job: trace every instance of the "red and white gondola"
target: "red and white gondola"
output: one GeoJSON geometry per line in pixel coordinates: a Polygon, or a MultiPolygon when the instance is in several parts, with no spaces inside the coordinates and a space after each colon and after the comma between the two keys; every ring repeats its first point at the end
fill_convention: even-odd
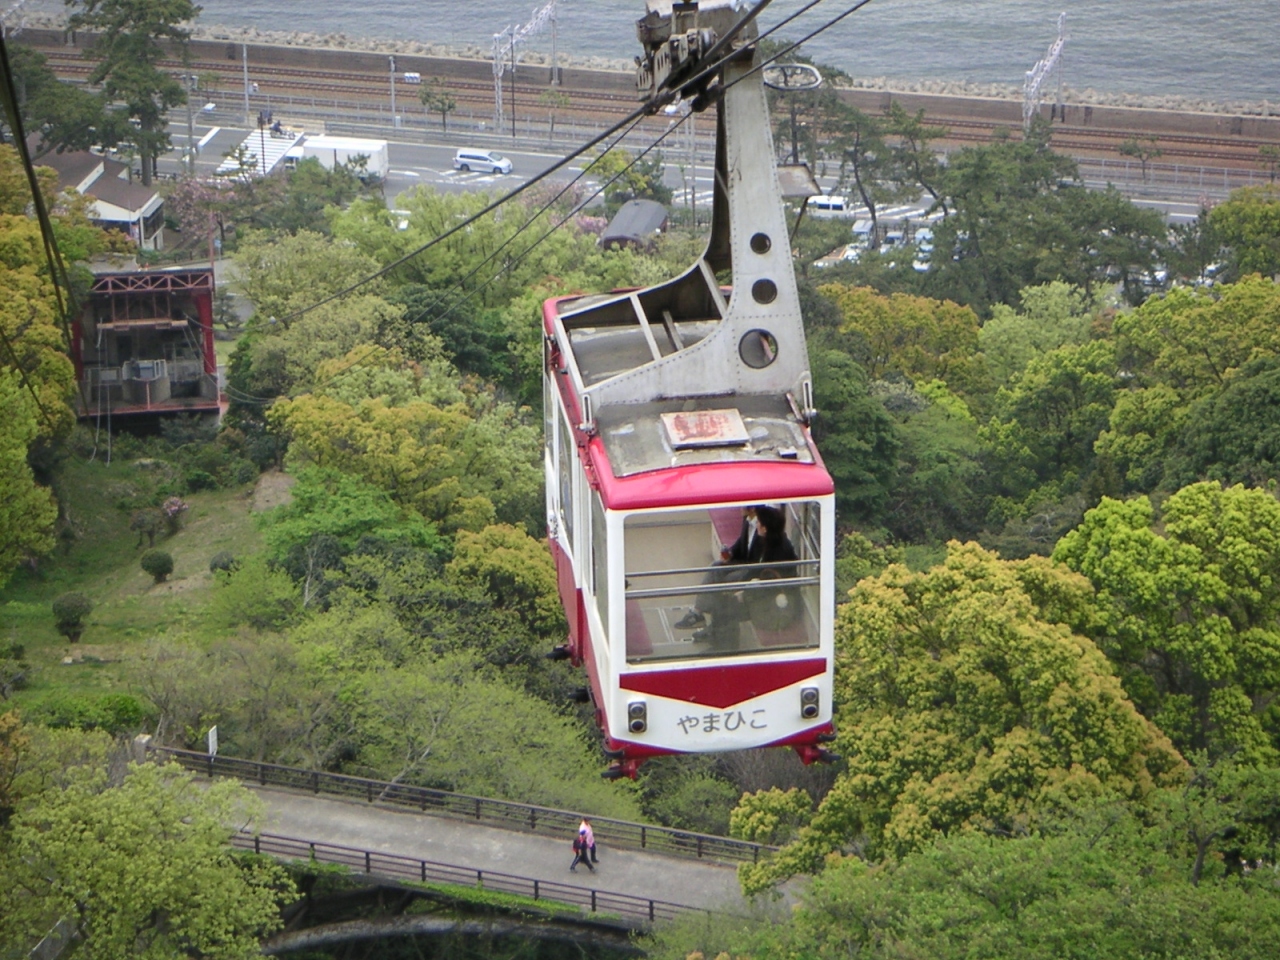
{"type": "MultiPolygon", "coordinates": [[[[633,776],[643,759],[663,754],[790,746],[807,762],[829,758],[822,744],[831,740],[835,529],[833,483],[811,438],[812,392],[806,347],[752,24],[727,47],[725,66],[682,91],[696,106],[716,103],[717,137],[712,231],[704,254],[682,275],[654,287],[596,296],[557,298],[544,303],[546,523],[570,633],[562,653],[584,667],[614,776],[633,776]],[[725,565],[717,559],[744,531],[744,510],[757,505],[777,508],[791,548],[765,562],[725,565]],[[729,270],[733,281],[726,290],[716,278],[729,270]]],[[[640,67],[641,91],[652,101],[698,74],[708,50],[738,27],[742,13],[724,0],[673,6],[670,0],[652,0],[638,30],[646,55],[640,67]]]]}

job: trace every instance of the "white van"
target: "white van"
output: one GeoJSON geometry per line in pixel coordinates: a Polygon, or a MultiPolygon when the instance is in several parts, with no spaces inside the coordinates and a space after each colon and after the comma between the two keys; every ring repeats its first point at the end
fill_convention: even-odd
{"type": "Polygon", "coordinates": [[[815,217],[843,217],[852,215],[853,205],[849,203],[845,197],[834,195],[819,195],[808,198],[806,210],[815,217]]]}
{"type": "Polygon", "coordinates": [[[464,148],[457,151],[453,160],[453,168],[462,171],[472,171],[487,172],[495,174],[508,174],[512,172],[513,166],[510,160],[495,152],[476,149],[464,148]]]}

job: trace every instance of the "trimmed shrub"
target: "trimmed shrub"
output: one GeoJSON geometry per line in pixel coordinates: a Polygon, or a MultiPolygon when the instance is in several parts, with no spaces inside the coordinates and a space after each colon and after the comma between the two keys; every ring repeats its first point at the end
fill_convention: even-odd
{"type": "Polygon", "coordinates": [[[140,699],[128,694],[111,694],[101,695],[57,693],[31,707],[31,715],[48,727],[87,730],[101,729],[115,736],[130,734],[140,730],[153,712],[140,699]]]}
{"type": "Polygon", "coordinates": [[[153,549],[144,553],[139,561],[142,569],[153,577],[155,583],[162,583],[174,569],[174,562],[171,554],[163,550],[153,549]]]}
{"type": "Polygon", "coordinates": [[[79,592],[70,592],[57,597],[51,604],[57,630],[71,642],[77,642],[83,631],[83,619],[92,611],[93,605],[89,598],[79,592]]]}
{"type": "Polygon", "coordinates": [[[212,490],[218,487],[217,477],[202,469],[194,468],[187,471],[184,477],[184,483],[188,491],[195,492],[203,490],[212,490]]]}
{"type": "Polygon", "coordinates": [[[220,551],[213,556],[210,561],[209,566],[210,571],[215,574],[222,572],[230,573],[239,567],[239,561],[233,554],[228,551],[220,551]]]}

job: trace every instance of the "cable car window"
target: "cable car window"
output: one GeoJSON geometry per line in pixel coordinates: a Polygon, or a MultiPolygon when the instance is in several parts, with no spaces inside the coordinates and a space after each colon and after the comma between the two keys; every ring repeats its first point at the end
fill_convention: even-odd
{"type": "Polygon", "coordinates": [[[820,505],[816,500],[783,504],[733,505],[629,513],[624,520],[626,658],[631,662],[729,657],[817,647],[820,639],[820,505]]]}
{"type": "Polygon", "coordinates": [[[574,548],[574,511],[572,474],[576,449],[572,431],[562,416],[560,426],[561,445],[558,451],[559,495],[560,523],[570,550],[574,548]]]}
{"type": "Polygon", "coordinates": [[[601,622],[607,625],[609,621],[609,587],[607,571],[608,555],[607,530],[603,505],[598,494],[593,493],[590,498],[591,518],[591,586],[596,602],[601,622]]]}

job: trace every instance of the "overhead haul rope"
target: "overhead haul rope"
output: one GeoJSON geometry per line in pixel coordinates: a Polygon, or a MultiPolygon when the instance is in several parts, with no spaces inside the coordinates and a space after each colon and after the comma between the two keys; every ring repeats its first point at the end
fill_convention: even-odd
{"type": "MultiPolygon", "coordinates": [[[[660,104],[678,99],[679,91],[693,86],[721,69],[735,54],[730,54],[704,68],[681,85],[646,103],[609,129],[581,146],[558,162],[448,230],[359,281],[287,316],[282,320],[289,321],[342,297],[383,276],[502,206],[629,124],[628,133],[660,104]]],[[[872,0],[861,0],[797,41],[788,45],[724,87],[723,91],[760,71],[867,5],[872,0]]],[[[529,219],[499,250],[505,247],[585,174],[590,164],[529,219]]],[[[824,1],[811,1],[756,38],[756,42],[766,38],[824,1]]],[[[736,27],[712,47],[712,52],[726,44],[772,0],[762,0],[736,27]]],[[[321,386],[374,355],[382,347],[374,346],[365,354],[334,371],[312,387],[321,386]]],[[[609,182],[613,182],[668,136],[685,121],[681,120],[665,131],[609,182]]],[[[558,224],[523,251],[516,262],[521,261],[563,224],[562,219],[558,224]]],[[[440,315],[446,315],[497,279],[493,278],[467,296],[449,305],[440,315]]],[[[252,396],[228,387],[233,396],[238,393],[243,402],[266,403],[276,398],[252,396]]],[[[483,266],[483,261],[476,269],[453,284],[450,289],[457,289],[483,266]]],[[[414,322],[427,315],[423,312],[414,322]]]]}
{"type": "MultiPolygon", "coordinates": [[[[636,155],[633,159],[580,202],[564,217],[556,221],[550,228],[512,259],[510,264],[494,273],[489,279],[444,308],[437,316],[446,316],[494,283],[503,273],[520,264],[539,246],[591,200],[602,193],[624,176],[649,153],[675,132],[688,118],[682,117],[636,155]]],[[[487,264],[491,262],[525,230],[534,224],[540,216],[571,188],[578,178],[567,184],[510,237],[465,276],[455,281],[442,295],[448,294],[476,275],[487,264]]],[[[350,369],[359,366],[383,349],[380,345],[374,344],[361,355],[341,365],[310,385],[312,390],[322,387],[350,369]]],[[[240,402],[269,403],[276,397],[257,397],[227,386],[227,392],[240,402]]],[[[432,308],[427,309],[409,321],[415,324],[423,319],[432,308]]],[[[585,174],[594,161],[578,177],[585,174]]]]}
{"type": "MultiPolygon", "coordinates": [[[[465,229],[483,217],[561,169],[626,126],[652,113],[657,107],[677,99],[679,90],[665,90],[661,96],[646,102],[607,130],[593,138],[551,166],[495,200],[476,213],[387,265],[350,285],[280,319],[281,323],[287,323],[319,307],[348,295],[363,286],[378,279],[456,233],[465,229]]],[[[761,0],[757,7],[711,49],[725,45],[772,0],[761,0]]],[[[731,58],[732,54],[710,65],[681,85],[681,89],[695,84],[718,70],[731,58]]],[[[812,0],[809,4],[773,28],[775,30],[824,0],[812,0]]]]}
{"type": "MultiPolygon", "coordinates": [[[[69,356],[73,351],[73,339],[68,320],[68,300],[64,300],[64,289],[69,299],[73,294],[67,271],[58,248],[51,219],[37,180],[23,125],[4,33],[0,30],[0,99],[31,190],[33,206],[40,229],[45,256],[56,301],[57,317],[69,356]]],[[[55,426],[26,373],[7,334],[3,338],[6,349],[19,373],[23,383],[31,394],[52,432],[55,426]]],[[[83,392],[83,384],[76,382],[86,410],[88,405],[83,392]]]]}

